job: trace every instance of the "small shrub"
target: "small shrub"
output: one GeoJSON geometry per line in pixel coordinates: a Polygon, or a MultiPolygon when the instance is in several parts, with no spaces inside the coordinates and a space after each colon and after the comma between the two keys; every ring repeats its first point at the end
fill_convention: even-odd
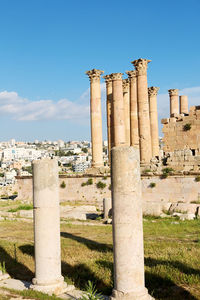
{"type": "Polygon", "coordinates": [[[89,179],[85,182],[84,182],[80,185],[83,187],[88,185],[92,185],[93,183],[93,179],[91,178],[89,179]]]}
{"type": "Polygon", "coordinates": [[[200,200],[195,200],[197,201],[192,201],[189,203],[194,204],[200,204],[200,200]]]}
{"type": "Polygon", "coordinates": [[[162,170],[163,175],[162,173],[161,177],[163,179],[169,177],[167,176],[173,173],[174,171],[174,169],[172,168],[167,167],[163,169],[162,170]]]}
{"type": "Polygon", "coordinates": [[[188,123],[184,125],[183,128],[184,131],[189,131],[191,129],[191,125],[192,124],[188,123]]]}
{"type": "Polygon", "coordinates": [[[65,182],[63,180],[62,183],[61,182],[60,187],[64,189],[66,186],[65,182]]]}
{"type": "Polygon", "coordinates": [[[3,263],[0,262],[0,269],[4,275],[6,272],[5,261],[1,262],[3,263]]]}
{"type": "Polygon", "coordinates": [[[13,195],[18,195],[18,193],[19,192],[15,191],[14,190],[13,195]]]}
{"type": "Polygon", "coordinates": [[[151,170],[150,169],[146,169],[142,172],[145,174],[151,172],[151,170]]]}
{"type": "Polygon", "coordinates": [[[106,180],[107,178],[107,176],[105,176],[104,175],[103,180],[106,180]]]}
{"type": "Polygon", "coordinates": [[[196,182],[200,182],[200,175],[198,175],[195,179],[196,182]]]}
{"type": "Polygon", "coordinates": [[[88,281],[88,284],[86,286],[86,295],[84,295],[79,299],[82,300],[102,300],[104,299],[102,295],[99,293],[97,293],[96,286],[90,281],[88,281]]]}
{"type": "Polygon", "coordinates": [[[96,184],[96,187],[99,189],[104,189],[106,186],[106,184],[100,181],[96,184]]]}
{"type": "Polygon", "coordinates": [[[19,205],[18,207],[14,208],[8,210],[8,212],[16,212],[20,210],[29,210],[33,209],[33,205],[31,204],[27,204],[23,205],[19,205]]]}
{"type": "Polygon", "coordinates": [[[111,184],[110,184],[108,189],[111,190],[111,184]]]}
{"type": "Polygon", "coordinates": [[[150,188],[154,188],[156,185],[156,183],[152,182],[151,182],[149,186],[150,188]]]}

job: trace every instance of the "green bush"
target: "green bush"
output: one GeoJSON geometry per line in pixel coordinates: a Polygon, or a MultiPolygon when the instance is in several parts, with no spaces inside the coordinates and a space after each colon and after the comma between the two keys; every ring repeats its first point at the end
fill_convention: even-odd
{"type": "Polygon", "coordinates": [[[61,182],[60,187],[64,189],[66,186],[65,182],[63,180],[62,183],[61,182]]]}
{"type": "Polygon", "coordinates": [[[102,300],[105,298],[99,293],[97,293],[96,286],[90,281],[88,281],[88,284],[86,286],[86,290],[85,295],[84,295],[79,299],[82,300],[102,300]]]}
{"type": "Polygon", "coordinates": [[[111,190],[111,184],[110,184],[108,189],[111,190]]]}
{"type": "Polygon", "coordinates": [[[183,128],[184,131],[189,131],[191,129],[191,125],[192,124],[188,123],[184,125],[183,128]]]}
{"type": "Polygon", "coordinates": [[[200,175],[198,175],[195,179],[196,182],[200,182],[200,175]]]}
{"type": "Polygon", "coordinates": [[[151,170],[150,169],[146,169],[142,172],[146,174],[147,173],[151,172],[151,170]]]}
{"type": "Polygon", "coordinates": [[[106,184],[100,181],[96,184],[96,187],[99,189],[104,189],[106,186],[106,184]]]}
{"type": "Polygon", "coordinates": [[[149,186],[150,188],[154,188],[156,185],[156,183],[152,182],[151,182],[149,186]]]}
{"type": "Polygon", "coordinates": [[[3,263],[0,262],[0,269],[4,275],[6,272],[5,261],[1,262],[3,263]]]}
{"type": "Polygon", "coordinates": [[[31,204],[27,204],[23,205],[19,205],[18,207],[14,208],[8,210],[8,212],[16,212],[20,210],[29,210],[33,209],[33,205],[31,204]]]}
{"type": "Polygon", "coordinates": [[[82,187],[90,185],[94,184],[93,183],[93,179],[91,178],[89,179],[85,182],[84,181],[81,185],[82,187]]]}

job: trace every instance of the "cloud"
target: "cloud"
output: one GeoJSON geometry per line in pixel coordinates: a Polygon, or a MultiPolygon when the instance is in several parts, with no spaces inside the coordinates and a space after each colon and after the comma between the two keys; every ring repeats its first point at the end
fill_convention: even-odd
{"type": "Polygon", "coordinates": [[[67,120],[74,119],[76,120],[81,119],[81,120],[89,118],[89,102],[82,104],[75,102],[70,101],[67,99],[60,99],[59,101],[47,100],[32,101],[28,99],[21,97],[15,92],[2,91],[4,92],[0,92],[0,115],[9,115],[13,119],[19,121],[27,121],[50,120],[67,120]]]}

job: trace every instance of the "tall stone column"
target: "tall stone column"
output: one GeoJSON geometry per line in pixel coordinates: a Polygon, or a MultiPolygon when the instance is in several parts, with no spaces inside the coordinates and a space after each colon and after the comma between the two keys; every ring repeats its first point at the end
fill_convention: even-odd
{"type": "Polygon", "coordinates": [[[157,87],[150,87],[149,89],[148,87],[149,101],[150,120],[151,134],[152,152],[152,156],[155,157],[155,156],[159,156],[159,139],[158,122],[157,103],[157,95],[159,88],[157,87]]]}
{"type": "Polygon", "coordinates": [[[168,89],[170,100],[170,117],[175,117],[173,116],[179,115],[179,98],[178,91],[180,90],[176,89],[170,89],[169,91],[168,89]]]}
{"type": "Polygon", "coordinates": [[[124,79],[122,82],[123,90],[124,108],[124,115],[125,129],[126,145],[129,146],[130,146],[130,100],[129,85],[129,81],[128,79],[124,79]]]}
{"type": "Polygon", "coordinates": [[[91,127],[91,131],[92,153],[92,167],[97,168],[102,167],[103,165],[103,155],[102,134],[102,124],[101,103],[101,94],[100,81],[100,77],[104,72],[100,70],[94,69],[89,71],[86,72],[90,79],[90,109],[91,127]]]}
{"type": "Polygon", "coordinates": [[[58,163],[56,159],[45,159],[41,160],[33,161],[33,195],[34,217],[34,232],[35,254],[35,277],[32,282],[31,288],[49,294],[60,294],[64,292],[67,286],[64,282],[62,275],[61,277],[60,232],[60,216],[59,199],[58,176],[58,163]]]}
{"type": "Polygon", "coordinates": [[[110,300],[143,300],[152,299],[145,287],[144,280],[144,261],[143,238],[142,209],[140,172],[139,153],[139,149],[132,147],[123,146],[112,148],[111,152],[112,154],[112,192],[113,236],[114,258],[114,288],[110,300]]]}
{"type": "Polygon", "coordinates": [[[147,66],[150,61],[151,60],[143,59],[139,59],[132,62],[136,69],[137,79],[137,92],[138,110],[138,114],[139,134],[140,156],[141,163],[148,164],[150,161],[152,157],[151,138],[150,128],[149,107],[148,95],[147,74],[147,66]]]}
{"type": "Polygon", "coordinates": [[[180,103],[180,114],[189,114],[188,107],[188,97],[185,95],[183,95],[179,97],[180,103]]]}
{"type": "Polygon", "coordinates": [[[113,73],[111,74],[112,82],[113,100],[113,104],[114,132],[114,146],[116,146],[125,145],[126,141],[125,132],[124,111],[123,95],[122,80],[122,73],[113,73]]]}
{"type": "Polygon", "coordinates": [[[114,142],[113,139],[114,139],[113,134],[113,128],[112,111],[112,82],[111,75],[106,75],[102,77],[105,79],[106,85],[106,90],[107,98],[106,102],[107,116],[107,130],[108,148],[108,153],[109,165],[110,163],[111,158],[111,154],[110,152],[114,142]]]}
{"type": "Polygon", "coordinates": [[[139,143],[138,124],[138,114],[137,95],[137,82],[136,71],[134,70],[132,71],[127,71],[126,74],[128,75],[130,83],[130,145],[135,147],[139,147],[139,143]]]}

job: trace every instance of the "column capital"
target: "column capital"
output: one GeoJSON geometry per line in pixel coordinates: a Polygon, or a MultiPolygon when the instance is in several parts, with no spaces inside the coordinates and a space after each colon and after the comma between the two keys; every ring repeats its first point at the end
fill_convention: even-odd
{"type": "Polygon", "coordinates": [[[122,82],[123,91],[124,93],[128,93],[129,89],[129,79],[123,79],[122,82]]]}
{"type": "Polygon", "coordinates": [[[124,72],[128,75],[129,79],[136,78],[137,74],[136,75],[136,70],[132,70],[130,71],[129,71],[124,72]]]}
{"type": "Polygon", "coordinates": [[[179,89],[171,89],[169,90],[168,91],[170,96],[178,96],[179,89]]]}
{"type": "Polygon", "coordinates": [[[95,81],[99,81],[100,79],[101,74],[105,73],[104,72],[104,71],[97,69],[93,69],[89,71],[86,71],[85,74],[88,75],[91,82],[95,81]]]}
{"type": "Polygon", "coordinates": [[[149,62],[151,62],[151,60],[145,59],[140,58],[140,59],[135,60],[131,62],[135,67],[137,74],[137,75],[141,76],[139,75],[145,75],[147,71],[147,67],[149,62]]]}
{"type": "Polygon", "coordinates": [[[102,76],[104,77],[102,78],[106,80],[105,81],[106,85],[109,85],[107,84],[112,83],[112,78],[111,74],[109,75],[102,76]]]}
{"type": "Polygon", "coordinates": [[[123,73],[112,73],[111,76],[112,80],[122,80],[122,77],[123,73]]]}
{"type": "Polygon", "coordinates": [[[148,95],[151,96],[157,96],[158,92],[158,90],[161,88],[157,87],[151,86],[153,87],[149,87],[148,90],[148,95]]]}

